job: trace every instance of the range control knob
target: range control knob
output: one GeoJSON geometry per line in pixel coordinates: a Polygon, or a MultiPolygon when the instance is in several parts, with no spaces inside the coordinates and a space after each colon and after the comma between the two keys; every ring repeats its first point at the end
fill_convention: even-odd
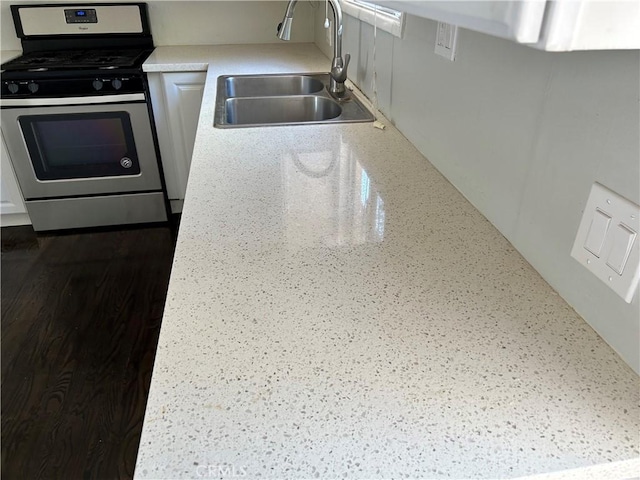
{"type": "Polygon", "coordinates": [[[7,84],[7,87],[10,93],[14,94],[18,92],[19,90],[19,85],[15,83],[12,82],[7,84]]]}
{"type": "Polygon", "coordinates": [[[103,83],[101,80],[97,79],[95,80],[94,80],[92,84],[94,89],[98,91],[102,89],[103,87],[103,83]]]}
{"type": "Polygon", "coordinates": [[[32,93],[36,93],[39,89],[39,85],[37,83],[33,82],[32,82],[27,85],[28,90],[32,93]]]}
{"type": "Polygon", "coordinates": [[[116,90],[119,90],[122,86],[122,80],[118,79],[113,79],[111,83],[113,88],[116,90]]]}

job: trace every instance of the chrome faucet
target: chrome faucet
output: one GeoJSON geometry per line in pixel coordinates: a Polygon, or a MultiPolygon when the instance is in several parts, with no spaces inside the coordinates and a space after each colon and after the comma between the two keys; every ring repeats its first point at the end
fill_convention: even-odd
{"type": "MultiPolygon", "coordinates": [[[[345,54],[344,59],[342,55],[342,42],[343,20],[342,9],[339,0],[328,0],[334,14],[334,54],[331,66],[329,92],[335,97],[339,99],[343,99],[347,97],[347,92],[344,83],[347,78],[347,70],[350,59],[350,54],[345,54]]],[[[289,0],[283,21],[278,25],[277,34],[278,38],[285,40],[290,40],[291,27],[293,20],[294,10],[298,0],[289,0]]]]}

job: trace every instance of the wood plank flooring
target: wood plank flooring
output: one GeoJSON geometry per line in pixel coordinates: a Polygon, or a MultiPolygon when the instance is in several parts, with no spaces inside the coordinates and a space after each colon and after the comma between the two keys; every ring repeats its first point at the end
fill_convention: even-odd
{"type": "Polygon", "coordinates": [[[174,232],[167,227],[36,236],[30,227],[2,228],[1,278],[1,373],[2,377],[1,422],[2,479],[102,479],[131,478],[133,474],[174,249],[174,232]]]}

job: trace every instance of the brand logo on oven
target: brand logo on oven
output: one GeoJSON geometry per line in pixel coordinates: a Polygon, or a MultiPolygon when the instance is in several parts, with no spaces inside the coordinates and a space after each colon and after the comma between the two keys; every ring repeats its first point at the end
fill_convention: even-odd
{"type": "Polygon", "coordinates": [[[83,26],[79,26],[79,28],[78,26],[79,30],[84,31],[88,31],[89,29],[89,27],[83,26]]]}
{"type": "Polygon", "coordinates": [[[131,159],[127,157],[123,157],[120,161],[121,166],[128,169],[132,167],[133,163],[131,159]]]}

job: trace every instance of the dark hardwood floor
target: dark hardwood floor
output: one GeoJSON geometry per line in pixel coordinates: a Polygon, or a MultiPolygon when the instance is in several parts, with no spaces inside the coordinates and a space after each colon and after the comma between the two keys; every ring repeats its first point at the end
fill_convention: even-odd
{"type": "Polygon", "coordinates": [[[174,249],[174,232],[167,227],[36,236],[30,227],[9,227],[1,230],[1,391],[1,466],[3,479],[102,479],[131,478],[133,474],[174,249]]]}

